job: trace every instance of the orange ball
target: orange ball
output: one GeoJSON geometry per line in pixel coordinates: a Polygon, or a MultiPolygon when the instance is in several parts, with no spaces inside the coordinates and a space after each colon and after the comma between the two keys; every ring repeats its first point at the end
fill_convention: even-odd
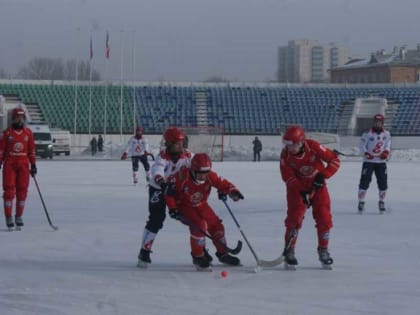
{"type": "Polygon", "coordinates": [[[224,278],[228,276],[228,272],[226,270],[223,270],[223,272],[222,270],[220,274],[222,275],[220,276],[224,278]]]}

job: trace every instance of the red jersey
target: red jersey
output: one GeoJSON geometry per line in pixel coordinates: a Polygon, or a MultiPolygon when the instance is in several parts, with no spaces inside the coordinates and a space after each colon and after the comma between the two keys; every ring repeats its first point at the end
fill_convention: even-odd
{"type": "Polygon", "coordinates": [[[3,132],[0,136],[0,163],[11,161],[26,162],[31,164],[35,164],[36,158],[34,139],[32,131],[28,128],[24,127],[24,129],[16,130],[11,127],[3,131],[3,132]]]}
{"type": "Polygon", "coordinates": [[[282,178],[288,188],[297,189],[301,191],[311,191],[314,178],[319,172],[326,178],[330,177],[338,171],[340,165],[340,161],[337,155],[331,150],[323,146],[314,140],[308,139],[304,141],[304,149],[302,154],[298,155],[293,155],[288,152],[286,147],[283,149],[280,156],[280,170],[282,178]]]}
{"type": "Polygon", "coordinates": [[[206,203],[211,192],[211,188],[214,187],[223,193],[228,194],[237,188],[234,185],[226,179],[219,177],[217,173],[213,171],[209,171],[207,178],[204,183],[198,183],[192,179],[189,169],[183,168],[169,179],[170,186],[165,197],[166,202],[169,209],[178,208],[184,209],[187,208],[197,208],[206,203]]]}

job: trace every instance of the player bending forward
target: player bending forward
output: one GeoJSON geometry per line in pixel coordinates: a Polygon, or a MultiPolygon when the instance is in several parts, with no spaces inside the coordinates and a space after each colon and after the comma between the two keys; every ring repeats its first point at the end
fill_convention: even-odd
{"type": "Polygon", "coordinates": [[[330,198],[325,179],[329,178],[336,173],[340,165],[340,161],[334,152],[315,141],[310,139],[305,139],[305,134],[303,129],[298,126],[289,126],[283,137],[283,142],[285,146],[281,153],[280,160],[280,169],[282,178],[286,184],[287,192],[287,216],[285,220],[286,227],[284,256],[286,264],[291,265],[297,265],[298,262],[295,256],[295,248],[298,232],[301,227],[304,216],[307,208],[312,207],[313,215],[316,225],[318,240],[318,249],[319,259],[323,265],[330,265],[334,262],[328,251],[329,239],[329,232],[333,225],[332,220],[330,198]]]}
{"type": "Polygon", "coordinates": [[[219,177],[217,173],[211,170],[212,164],[210,157],[204,153],[198,153],[192,159],[190,169],[182,169],[170,178],[170,183],[165,195],[165,199],[169,209],[169,215],[173,218],[180,221],[189,226],[190,232],[190,239],[192,260],[197,269],[205,269],[209,268],[212,260],[205,247],[205,236],[204,232],[207,231],[213,239],[213,243],[216,248],[216,255],[221,263],[235,266],[240,265],[240,260],[236,257],[230,255],[226,249],[225,229],[221,219],[217,216],[207,202],[212,187],[218,188],[219,195],[220,199],[227,195],[233,200],[237,201],[244,198],[238,189],[231,183],[227,180],[219,177]]]}

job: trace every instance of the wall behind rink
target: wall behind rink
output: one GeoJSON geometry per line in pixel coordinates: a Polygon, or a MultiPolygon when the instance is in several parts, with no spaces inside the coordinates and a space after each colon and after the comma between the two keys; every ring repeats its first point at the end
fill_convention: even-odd
{"type": "MultiPolygon", "coordinates": [[[[240,136],[236,135],[230,136],[225,134],[224,139],[224,161],[250,161],[253,157],[252,145],[255,135],[240,136]]],[[[415,137],[392,137],[392,147],[394,151],[394,156],[396,156],[398,151],[407,151],[398,155],[405,156],[410,160],[420,158],[420,136],[415,137]]],[[[262,142],[263,150],[261,154],[262,160],[269,161],[275,161],[279,159],[279,155],[282,148],[282,136],[271,136],[257,135],[262,142]]],[[[131,135],[105,135],[105,147],[106,151],[103,156],[105,158],[119,158],[122,152],[125,148],[128,140],[131,135]]],[[[325,143],[326,146],[344,151],[346,153],[358,154],[359,137],[349,136],[339,137],[337,143],[325,143]]],[[[88,155],[90,150],[89,144],[90,138],[97,135],[77,135],[76,137],[72,136],[72,156],[77,155],[84,154],[88,155]]],[[[159,153],[159,148],[162,137],[161,135],[145,135],[149,142],[151,151],[155,154],[159,153]]]]}

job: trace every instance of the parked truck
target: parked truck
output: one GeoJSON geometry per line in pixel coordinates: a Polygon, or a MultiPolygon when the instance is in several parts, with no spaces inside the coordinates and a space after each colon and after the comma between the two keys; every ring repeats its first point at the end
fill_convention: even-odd
{"type": "Polygon", "coordinates": [[[53,140],[53,151],[55,155],[59,155],[62,153],[68,156],[70,155],[71,145],[70,146],[71,140],[71,138],[70,131],[57,128],[52,128],[51,131],[52,136],[53,140]]]}
{"type": "Polygon", "coordinates": [[[33,133],[35,142],[36,155],[44,158],[48,158],[53,159],[53,140],[51,130],[47,124],[32,124],[30,123],[26,126],[31,129],[33,133]]]}

